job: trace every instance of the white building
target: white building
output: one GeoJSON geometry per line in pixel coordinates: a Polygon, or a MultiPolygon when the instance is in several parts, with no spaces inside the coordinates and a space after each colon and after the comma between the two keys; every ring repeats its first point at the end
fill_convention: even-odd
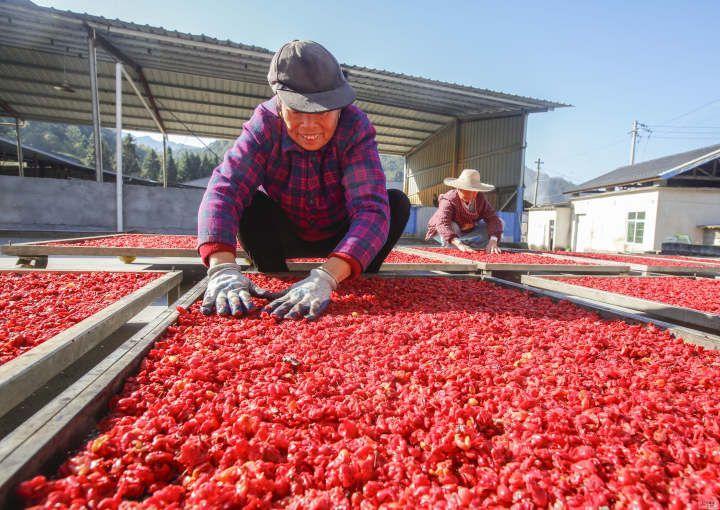
{"type": "Polygon", "coordinates": [[[530,209],[528,245],[550,249],[550,222],[553,221],[553,248],[563,248],[575,251],[636,252],[660,251],[663,242],[673,239],[685,239],[694,244],[707,243],[716,237],[707,234],[708,226],[720,225],[720,144],[619,168],[582,184],[571,190],[570,206],[555,206],[530,209]],[[568,233],[565,217],[569,212],[570,218],[568,233]]]}
{"type": "Polygon", "coordinates": [[[549,205],[534,207],[530,208],[528,212],[528,221],[527,240],[528,246],[532,249],[538,249],[553,250],[559,248],[567,249],[570,244],[571,226],[572,212],[570,203],[549,205]]]}

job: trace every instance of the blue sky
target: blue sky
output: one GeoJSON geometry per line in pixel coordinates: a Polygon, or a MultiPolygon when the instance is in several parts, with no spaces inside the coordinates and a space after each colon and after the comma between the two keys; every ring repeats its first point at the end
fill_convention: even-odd
{"type": "Polygon", "coordinates": [[[543,171],[579,182],[628,163],[630,140],[628,133],[633,119],[655,127],[652,134],[641,139],[637,155],[643,160],[720,142],[720,42],[715,25],[720,16],[720,1],[648,1],[558,2],[554,1],[468,2],[382,1],[349,2],[329,1],[304,2],[277,0],[270,2],[223,0],[211,2],[139,1],[39,0],[38,4],[238,41],[275,50],[286,41],[295,38],[315,39],[326,46],[343,62],[568,103],[575,106],[529,117],[527,164],[540,156],[545,162],[543,171]]]}

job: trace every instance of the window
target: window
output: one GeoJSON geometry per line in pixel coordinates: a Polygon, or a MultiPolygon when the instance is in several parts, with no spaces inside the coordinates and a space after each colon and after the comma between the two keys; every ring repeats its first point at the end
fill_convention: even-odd
{"type": "Polygon", "coordinates": [[[645,212],[629,212],[627,222],[627,235],[626,242],[633,243],[639,244],[643,242],[645,219],[645,212]]]}

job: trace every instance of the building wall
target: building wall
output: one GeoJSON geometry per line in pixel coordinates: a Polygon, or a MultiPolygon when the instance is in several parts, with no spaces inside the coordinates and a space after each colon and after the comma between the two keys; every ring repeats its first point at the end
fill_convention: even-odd
{"type": "Polygon", "coordinates": [[[549,222],[556,219],[557,215],[555,210],[530,210],[528,213],[528,219],[527,242],[529,247],[533,249],[548,249],[548,245],[547,241],[548,237],[549,222]]]}
{"type": "Polygon", "coordinates": [[[431,137],[431,139],[417,151],[406,157],[407,194],[412,204],[427,206],[431,206],[433,194],[441,194],[449,189],[442,184],[444,178],[453,175],[452,160],[453,162],[455,128],[454,124],[450,124],[431,137]]]}
{"type": "Polygon", "coordinates": [[[571,249],[579,251],[640,252],[659,249],[655,236],[658,208],[659,192],[657,188],[649,190],[614,193],[593,197],[584,197],[572,199],[573,213],[571,227],[571,249]],[[627,218],[629,212],[646,212],[643,243],[626,243],[627,231],[627,218]],[[577,217],[584,214],[582,218],[577,217]]]}
{"type": "Polygon", "coordinates": [[[524,116],[512,116],[461,122],[457,127],[455,123],[449,124],[433,136],[417,150],[406,156],[407,192],[412,204],[431,205],[433,195],[447,191],[448,187],[442,184],[444,178],[456,176],[464,168],[476,168],[480,173],[483,181],[494,185],[499,188],[516,187],[521,183],[523,160],[524,116]],[[453,165],[457,146],[457,163],[453,165]]]}
{"type": "MultiPolygon", "coordinates": [[[[115,183],[97,183],[93,181],[5,176],[0,176],[0,228],[19,230],[65,230],[88,231],[111,231],[116,229],[115,183]]],[[[124,213],[125,229],[152,232],[194,234],[197,230],[197,212],[204,190],[124,185],[124,213]]]]}
{"type": "Polygon", "coordinates": [[[530,248],[541,249],[549,249],[549,221],[555,220],[553,245],[554,249],[562,248],[565,249],[570,249],[571,219],[572,216],[570,207],[559,207],[551,210],[530,210],[528,213],[528,222],[527,241],[530,248]]]}
{"type": "Polygon", "coordinates": [[[571,241],[572,211],[571,207],[557,208],[557,214],[555,234],[555,248],[563,248],[567,250],[571,249],[571,241]]]}
{"type": "Polygon", "coordinates": [[[662,242],[665,238],[678,234],[690,235],[693,244],[703,244],[703,231],[697,225],[720,224],[720,189],[714,188],[675,188],[665,187],[659,189],[659,210],[654,250],[660,250],[662,242]]]}

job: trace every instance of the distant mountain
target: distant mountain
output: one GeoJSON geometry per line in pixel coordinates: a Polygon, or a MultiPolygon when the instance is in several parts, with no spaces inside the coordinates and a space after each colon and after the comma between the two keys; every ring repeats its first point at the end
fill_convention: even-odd
{"type": "MultiPolygon", "coordinates": [[[[541,171],[540,174],[540,180],[538,188],[538,205],[554,204],[568,202],[568,196],[562,193],[577,185],[560,177],[554,177],[541,171]]],[[[524,199],[532,203],[534,200],[537,171],[530,168],[526,167],[524,177],[525,188],[524,199]]]]}
{"type": "MultiPolygon", "coordinates": [[[[205,148],[201,147],[197,147],[171,141],[168,142],[168,147],[172,149],[173,153],[177,156],[179,153],[184,152],[199,153],[205,148]]],[[[154,150],[159,153],[162,151],[162,141],[156,140],[149,136],[143,136],[135,138],[136,145],[143,145],[154,150]]]]}

